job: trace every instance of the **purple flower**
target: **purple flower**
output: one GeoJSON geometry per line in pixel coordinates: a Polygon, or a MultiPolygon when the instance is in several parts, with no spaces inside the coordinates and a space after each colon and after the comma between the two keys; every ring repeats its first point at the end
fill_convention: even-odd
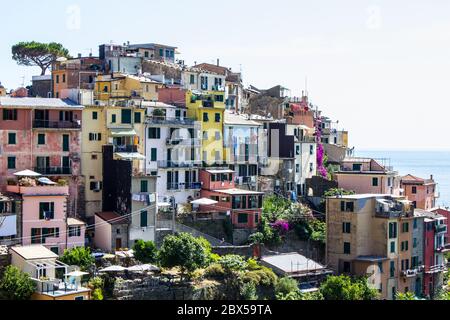
{"type": "Polygon", "coordinates": [[[271,223],[271,227],[283,233],[285,233],[289,231],[290,229],[289,223],[287,221],[283,220],[279,220],[272,224],[271,223]]]}

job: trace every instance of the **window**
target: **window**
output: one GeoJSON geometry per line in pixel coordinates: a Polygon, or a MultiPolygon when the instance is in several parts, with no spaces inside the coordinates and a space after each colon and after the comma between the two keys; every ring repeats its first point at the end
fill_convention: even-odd
{"type": "Polygon", "coordinates": [[[208,122],[209,120],[209,118],[208,113],[203,113],[203,122],[208,122]]]}
{"type": "Polygon", "coordinates": [[[69,226],[69,237],[80,237],[81,235],[81,227],[79,226],[69,226]]]}
{"type": "Polygon", "coordinates": [[[46,143],[45,134],[38,134],[38,145],[45,145],[46,143]]]}
{"type": "Polygon", "coordinates": [[[157,161],[157,148],[152,148],[151,151],[151,161],[153,162],[157,161]]]}
{"type": "Polygon", "coordinates": [[[351,254],[351,244],[347,242],[344,242],[344,254],[351,254]]]}
{"type": "Polygon", "coordinates": [[[300,145],[296,145],[296,155],[300,155],[300,145]]]}
{"type": "Polygon", "coordinates": [[[240,213],[238,216],[238,223],[240,224],[244,224],[248,223],[248,214],[240,213]]]}
{"type": "Polygon", "coordinates": [[[409,232],[409,224],[410,223],[406,222],[402,224],[402,233],[406,233],[409,232]]]}
{"type": "Polygon", "coordinates": [[[417,192],[417,187],[413,186],[412,189],[412,194],[416,194],[417,192]]]}
{"type": "Polygon", "coordinates": [[[116,123],[116,114],[112,114],[112,118],[111,122],[114,123],[116,123]]]}
{"type": "Polygon", "coordinates": [[[149,128],[148,131],[148,135],[149,139],[160,139],[161,137],[161,129],[159,128],[149,128]]]}
{"type": "Polygon", "coordinates": [[[417,229],[418,228],[417,219],[417,218],[413,220],[413,229],[417,229]]]}
{"type": "Polygon", "coordinates": [[[361,171],[362,164],[353,164],[352,169],[353,167],[353,171],[361,171]]]}
{"type": "Polygon", "coordinates": [[[191,74],[190,77],[190,84],[195,84],[195,75],[191,74]]]}
{"type": "Polygon", "coordinates": [[[221,139],[221,132],[220,131],[216,131],[215,135],[215,139],[216,141],[220,141],[221,139]]]}
{"type": "Polygon", "coordinates": [[[215,113],[215,121],[216,123],[220,123],[221,119],[221,114],[219,113],[215,113]]]}
{"type": "Polygon", "coordinates": [[[380,274],[381,273],[383,273],[383,262],[379,261],[381,262],[378,262],[378,266],[380,274]]]}
{"type": "Polygon", "coordinates": [[[77,298],[76,296],[74,300],[77,301],[84,300],[84,296],[77,296],[77,298]]]}
{"type": "Polygon", "coordinates": [[[224,102],[224,96],[222,95],[215,95],[215,101],[218,102],[224,102]]]}
{"type": "Polygon", "coordinates": [[[300,164],[296,164],[296,173],[300,173],[300,164]]]}
{"type": "Polygon", "coordinates": [[[122,124],[130,124],[132,123],[131,118],[131,110],[123,109],[125,110],[121,110],[121,116],[122,124]]]}
{"type": "Polygon", "coordinates": [[[413,248],[417,248],[417,238],[413,238],[413,248]]]}
{"type": "Polygon", "coordinates": [[[10,169],[16,169],[16,157],[8,157],[7,160],[7,168],[10,169]]]}
{"type": "Polygon", "coordinates": [[[141,113],[139,112],[135,112],[134,115],[135,120],[133,121],[136,123],[141,123],[141,113]]]}
{"type": "Polygon", "coordinates": [[[341,211],[346,212],[354,212],[354,203],[352,202],[341,201],[341,211]]]}
{"type": "Polygon", "coordinates": [[[62,76],[62,82],[65,83],[66,81],[66,76],[64,73],[62,76]]]}
{"type": "Polygon", "coordinates": [[[209,132],[205,131],[203,133],[203,140],[207,140],[206,141],[210,138],[208,138],[208,133],[209,132]]]}
{"type": "Polygon", "coordinates": [[[149,53],[150,52],[146,51],[144,53],[145,58],[149,58],[149,53]]]}
{"type": "Polygon", "coordinates": [[[346,261],[344,261],[343,264],[343,273],[350,273],[351,271],[351,266],[350,262],[346,261]]]}
{"type": "Polygon", "coordinates": [[[93,120],[97,120],[98,118],[98,112],[94,111],[92,113],[92,118],[93,120]]]}
{"type": "Polygon", "coordinates": [[[64,152],[68,152],[69,150],[69,135],[64,134],[62,137],[62,149],[64,152]]]}
{"type": "Polygon", "coordinates": [[[8,144],[11,145],[15,145],[16,143],[16,133],[8,133],[8,144]]]}
{"type": "Polygon", "coordinates": [[[312,145],[310,145],[310,155],[313,155],[314,153],[314,146],[312,145]]]}
{"type": "Polygon", "coordinates": [[[89,133],[89,141],[101,141],[101,133],[89,133]]]}
{"type": "Polygon", "coordinates": [[[16,121],[17,119],[17,110],[15,109],[3,109],[3,120],[16,121]]]}
{"type": "MultiPolygon", "coordinates": [[[[395,276],[395,261],[390,261],[390,276],[391,278],[395,276]]],[[[395,288],[392,289],[395,291],[395,288]]]]}
{"type": "Polygon", "coordinates": [[[401,242],[401,251],[408,251],[409,243],[408,241],[405,241],[401,242]]]}
{"type": "Polygon", "coordinates": [[[378,187],[378,178],[373,178],[372,181],[372,186],[376,187],[377,185],[378,187]]]}
{"type": "Polygon", "coordinates": [[[391,223],[389,223],[389,239],[397,238],[397,223],[393,222],[391,223]]]}
{"type": "Polygon", "coordinates": [[[56,75],[56,83],[59,84],[60,80],[60,76],[58,75],[56,75]]]}
{"type": "Polygon", "coordinates": [[[49,220],[54,219],[54,203],[52,202],[41,202],[39,205],[39,219],[42,220],[49,220]]]}
{"type": "Polygon", "coordinates": [[[91,181],[90,184],[90,190],[93,191],[98,191],[102,190],[102,182],[91,181]]]}
{"type": "Polygon", "coordinates": [[[411,259],[411,267],[413,268],[417,268],[419,264],[418,262],[418,258],[417,256],[413,256],[411,259]]]}
{"type": "Polygon", "coordinates": [[[391,241],[390,244],[390,253],[395,253],[395,241],[391,241]]]}
{"type": "Polygon", "coordinates": [[[59,248],[57,247],[51,247],[50,250],[54,253],[58,255],[59,255],[59,248]]]}
{"type": "Polygon", "coordinates": [[[259,215],[257,214],[256,213],[254,217],[255,219],[255,224],[258,224],[259,222],[259,215]]]}
{"type": "Polygon", "coordinates": [[[343,233],[345,233],[350,234],[351,232],[351,223],[347,222],[344,222],[343,225],[343,233]]]}
{"type": "Polygon", "coordinates": [[[141,193],[148,193],[148,181],[146,180],[142,180],[141,183],[141,193]]]}
{"type": "Polygon", "coordinates": [[[140,216],[140,225],[143,229],[144,228],[148,227],[148,216],[147,211],[141,211],[140,216]]]}

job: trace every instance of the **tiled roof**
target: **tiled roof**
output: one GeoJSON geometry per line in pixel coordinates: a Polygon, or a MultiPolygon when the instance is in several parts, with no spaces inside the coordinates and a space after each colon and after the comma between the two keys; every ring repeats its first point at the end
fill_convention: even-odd
{"type": "Polygon", "coordinates": [[[32,98],[28,97],[22,98],[0,97],[0,106],[7,107],[26,107],[37,108],[41,107],[48,108],[64,108],[83,109],[84,107],[68,99],[46,98],[32,98]]]}
{"type": "Polygon", "coordinates": [[[430,184],[434,183],[434,181],[430,179],[425,179],[409,174],[401,178],[402,183],[407,183],[424,184],[430,184]]]}
{"type": "Polygon", "coordinates": [[[128,222],[126,218],[122,216],[117,213],[113,212],[100,212],[95,214],[103,220],[113,225],[122,224],[128,224],[128,222]]]}

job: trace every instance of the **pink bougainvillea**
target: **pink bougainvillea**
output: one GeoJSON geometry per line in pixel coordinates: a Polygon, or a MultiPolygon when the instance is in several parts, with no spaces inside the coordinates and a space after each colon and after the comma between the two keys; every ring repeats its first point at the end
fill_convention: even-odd
{"type": "Polygon", "coordinates": [[[325,154],[323,146],[321,142],[321,134],[320,121],[317,121],[316,128],[316,134],[318,146],[317,151],[317,166],[318,174],[324,178],[328,178],[328,172],[324,165],[324,162],[325,154]]]}
{"type": "Polygon", "coordinates": [[[271,223],[271,227],[277,230],[282,233],[285,233],[289,231],[290,229],[289,223],[287,221],[283,220],[279,220],[272,224],[271,223]]]}

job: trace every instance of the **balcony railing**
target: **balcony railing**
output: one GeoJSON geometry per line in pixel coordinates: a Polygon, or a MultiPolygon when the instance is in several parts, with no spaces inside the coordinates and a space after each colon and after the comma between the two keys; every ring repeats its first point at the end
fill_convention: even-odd
{"type": "Polygon", "coordinates": [[[187,168],[198,167],[202,165],[202,162],[200,161],[169,161],[163,160],[165,161],[158,161],[157,163],[159,168],[187,168]]]}
{"type": "Polygon", "coordinates": [[[446,233],[447,231],[447,225],[445,224],[438,224],[440,225],[436,225],[435,228],[436,233],[446,233]]]}
{"type": "Polygon", "coordinates": [[[72,173],[72,168],[70,167],[36,167],[35,166],[34,171],[43,175],[71,175],[72,173]]]}
{"type": "Polygon", "coordinates": [[[194,183],[168,183],[167,186],[167,190],[176,190],[174,191],[180,190],[178,191],[185,190],[197,190],[201,189],[202,185],[200,182],[196,182],[194,183]]]}
{"type": "Polygon", "coordinates": [[[165,125],[180,125],[193,126],[195,122],[195,120],[191,119],[187,119],[163,117],[151,117],[147,118],[147,124],[158,125],[158,124],[165,125]]]}
{"type": "Polygon", "coordinates": [[[205,108],[214,108],[214,101],[202,101],[202,106],[205,108]]]}
{"type": "Polygon", "coordinates": [[[138,152],[138,146],[134,145],[118,145],[114,146],[114,151],[115,153],[119,152],[130,153],[134,153],[138,152]]]}
{"type": "Polygon", "coordinates": [[[59,121],[39,120],[34,120],[33,123],[33,128],[46,129],[81,129],[81,120],[80,122],[74,121],[59,121]]]}
{"type": "Polygon", "coordinates": [[[446,268],[445,264],[439,264],[441,265],[436,265],[429,267],[426,271],[426,273],[435,273],[442,272],[446,270],[446,268]]]}

